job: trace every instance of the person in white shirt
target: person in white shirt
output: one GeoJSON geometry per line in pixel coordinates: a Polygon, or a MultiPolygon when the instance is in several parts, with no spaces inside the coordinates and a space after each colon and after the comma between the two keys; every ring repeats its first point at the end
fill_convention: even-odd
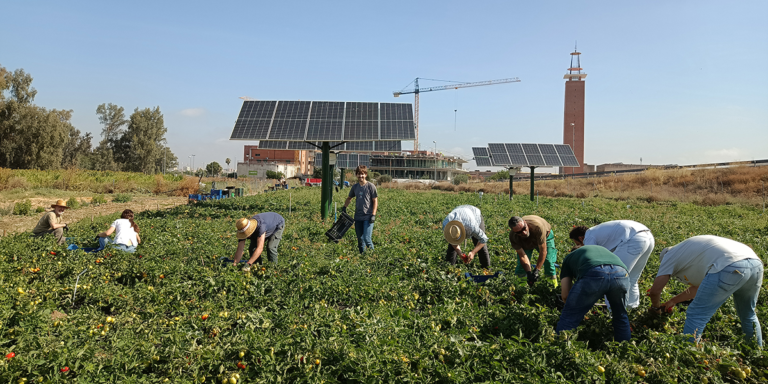
{"type": "Polygon", "coordinates": [[[460,245],[467,237],[471,238],[475,246],[471,251],[467,253],[465,262],[468,263],[472,261],[475,255],[479,256],[480,261],[482,268],[488,268],[490,265],[490,257],[487,246],[488,238],[485,232],[486,228],[481,212],[478,208],[470,205],[461,205],[453,210],[443,221],[442,224],[445,239],[449,244],[446,251],[445,260],[455,266],[457,256],[462,253],[460,245]]]}
{"type": "Polygon", "coordinates": [[[97,235],[99,243],[101,249],[105,248],[109,244],[126,252],[134,253],[141,240],[139,234],[140,229],[133,219],[135,214],[129,209],[127,209],[122,212],[120,219],[115,220],[107,230],[97,235]],[[111,234],[115,232],[115,241],[110,239],[111,234]]]}
{"type": "Polygon", "coordinates": [[[640,297],[638,281],[655,246],[654,236],[644,224],[629,220],[616,220],[599,224],[590,228],[583,226],[575,226],[570,232],[569,236],[574,243],[579,246],[588,245],[599,245],[614,253],[627,267],[629,274],[630,288],[625,298],[627,308],[637,308],[640,304],[640,297]]]}
{"type": "Polygon", "coordinates": [[[754,311],[763,278],[763,262],[749,246],[730,239],[709,235],[693,236],[672,247],[661,250],[659,272],[650,290],[651,310],[659,313],[663,310],[670,310],[678,303],[693,299],[686,312],[686,320],[683,333],[692,335],[691,341],[700,339],[706,325],[717,310],[732,295],[735,309],[740,319],[743,332],[750,338],[755,337],[759,346],[763,346],[760,322],[754,311]],[[672,276],[690,287],[664,303],[660,303],[661,293],[672,276]]]}

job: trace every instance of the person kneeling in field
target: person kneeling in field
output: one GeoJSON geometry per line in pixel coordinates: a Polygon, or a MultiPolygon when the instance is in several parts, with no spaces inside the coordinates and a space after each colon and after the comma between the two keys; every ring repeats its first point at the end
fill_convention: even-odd
{"type": "Polygon", "coordinates": [[[628,290],[630,279],[626,267],[618,257],[602,246],[592,245],[587,245],[578,248],[567,255],[563,261],[561,272],[561,295],[565,305],[563,309],[556,330],[558,334],[562,331],[576,329],[586,314],[601,297],[605,296],[612,307],[612,322],[614,330],[614,341],[621,341],[629,340],[631,336],[630,323],[625,307],[625,297],[628,290]]]}
{"type": "Polygon", "coordinates": [[[64,233],[64,229],[68,228],[66,223],[62,223],[62,214],[68,208],[66,205],[66,201],[59,199],[56,203],[51,205],[53,210],[44,214],[39,221],[33,230],[32,233],[34,237],[40,237],[51,234],[55,236],[58,244],[61,245],[65,243],[66,239],[63,235],[64,233]]]}
{"type": "Polygon", "coordinates": [[[659,271],[649,292],[652,304],[651,310],[659,314],[663,310],[670,310],[678,303],[693,299],[687,309],[683,333],[693,335],[691,341],[699,341],[706,325],[717,310],[729,297],[733,296],[734,307],[741,321],[742,331],[750,338],[755,337],[759,346],[763,344],[760,322],[755,312],[758,295],[762,285],[764,269],[762,261],[749,246],[730,239],[709,235],[693,236],[672,247],[665,248],[661,251],[659,271]],[[671,277],[689,285],[688,289],[664,303],[659,304],[661,293],[671,277]]]}
{"type": "Polygon", "coordinates": [[[574,243],[580,246],[587,245],[598,245],[604,247],[619,257],[629,271],[630,283],[630,288],[627,294],[626,302],[627,308],[637,308],[640,303],[638,281],[654,248],[655,243],[654,238],[649,229],[643,224],[629,220],[616,220],[603,223],[593,227],[577,226],[570,231],[569,236],[574,243]]]}
{"type": "Polygon", "coordinates": [[[250,219],[244,218],[237,220],[236,225],[238,242],[238,246],[234,258],[233,265],[238,265],[243,255],[246,239],[250,240],[248,253],[250,257],[243,270],[247,272],[256,261],[263,265],[262,253],[266,242],[267,248],[267,252],[270,262],[278,263],[278,254],[277,250],[280,242],[285,225],[285,219],[280,215],[271,211],[253,215],[250,219]]]}
{"type": "Polygon", "coordinates": [[[133,219],[135,214],[129,209],[127,209],[122,212],[120,219],[115,220],[107,230],[97,235],[99,245],[99,249],[104,249],[107,245],[111,244],[115,247],[126,252],[133,253],[141,240],[139,235],[140,229],[133,219]],[[109,237],[115,231],[115,239],[113,242],[109,237]]]}
{"type": "Polygon", "coordinates": [[[471,262],[476,254],[479,256],[481,265],[484,269],[490,267],[490,256],[487,247],[488,238],[485,232],[485,225],[484,220],[479,209],[470,205],[463,205],[456,208],[443,220],[442,224],[445,238],[449,244],[446,253],[445,260],[455,266],[457,256],[462,254],[460,245],[467,237],[471,237],[475,246],[473,250],[466,254],[465,264],[471,262]]]}
{"type": "Polygon", "coordinates": [[[557,286],[555,263],[557,259],[557,252],[554,241],[554,234],[549,223],[541,217],[532,215],[522,217],[512,216],[507,223],[510,229],[509,240],[518,257],[518,261],[514,273],[521,278],[527,277],[528,284],[532,286],[538,280],[542,267],[547,278],[551,279],[552,285],[557,286]],[[538,250],[539,256],[535,268],[531,267],[530,260],[534,250],[538,250]]]}

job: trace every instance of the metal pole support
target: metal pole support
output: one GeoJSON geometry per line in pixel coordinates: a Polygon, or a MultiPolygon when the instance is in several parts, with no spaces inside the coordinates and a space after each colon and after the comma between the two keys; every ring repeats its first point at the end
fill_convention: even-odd
{"type": "Polygon", "coordinates": [[[534,180],[535,168],[537,167],[531,166],[530,169],[531,169],[530,180],[530,200],[533,201],[534,201],[534,192],[535,194],[534,180]]]}
{"type": "Polygon", "coordinates": [[[330,171],[329,156],[330,158],[330,146],[329,142],[323,142],[321,147],[322,153],[322,171],[321,194],[321,219],[325,220],[328,216],[330,208],[331,198],[330,193],[332,184],[332,175],[330,171]]]}

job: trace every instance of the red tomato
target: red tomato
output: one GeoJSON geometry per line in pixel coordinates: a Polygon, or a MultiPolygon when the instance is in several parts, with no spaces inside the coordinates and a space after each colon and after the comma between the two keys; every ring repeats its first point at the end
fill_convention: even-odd
{"type": "Polygon", "coordinates": [[[52,251],[49,253],[52,255],[56,255],[56,252],[52,251]]]}
{"type": "Polygon", "coordinates": [[[246,369],[246,365],[241,362],[238,362],[237,367],[241,369],[246,369]]]}
{"type": "Polygon", "coordinates": [[[65,368],[60,369],[60,372],[65,373],[69,371],[69,367],[67,366],[63,367],[65,368]]]}
{"type": "Polygon", "coordinates": [[[13,352],[11,352],[7,354],[6,357],[8,359],[14,358],[17,355],[13,352]]]}

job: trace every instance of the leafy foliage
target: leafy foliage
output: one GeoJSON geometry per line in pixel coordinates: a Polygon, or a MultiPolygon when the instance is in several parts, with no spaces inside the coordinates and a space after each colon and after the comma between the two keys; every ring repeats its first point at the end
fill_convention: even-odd
{"type": "Polygon", "coordinates": [[[113,197],[112,202],[117,203],[124,203],[132,201],[132,194],[122,193],[118,194],[113,197]]]}
{"type": "Polygon", "coordinates": [[[26,200],[19,202],[15,203],[13,209],[13,214],[16,215],[27,215],[31,213],[32,211],[32,205],[30,200],[26,198],[26,200]]]}
{"type": "Polygon", "coordinates": [[[269,179],[279,180],[283,178],[284,178],[284,174],[281,172],[277,172],[269,170],[267,170],[266,173],[266,178],[269,179]]]}
{"type": "MultiPolygon", "coordinates": [[[[516,256],[506,240],[510,215],[539,214],[552,224],[561,261],[570,245],[566,234],[573,225],[588,225],[619,218],[637,220],[652,228],[657,247],[640,281],[641,292],[649,288],[658,265],[658,250],[698,233],[711,233],[745,242],[764,258],[768,249],[768,228],[758,209],[740,206],[706,207],[677,203],[617,202],[599,199],[542,199],[537,203],[486,194],[481,203],[476,193],[410,192],[390,189],[379,189],[379,210],[373,236],[377,250],[359,255],[352,233],[338,244],[328,242],[324,235],[332,222],[319,220],[319,189],[303,188],[242,198],[208,201],[163,211],[146,211],[136,215],[143,241],[135,254],[107,251],[97,255],[65,250],[50,239],[18,235],[0,239],[0,340],[5,354],[15,353],[0,366],[3,380],[104,382],[218,382],[237,373],[244,382],[571,382],[576,383],[765,382],[768,354],[743,340],[732,303],[728,302],[715,314],[704,332],[705,343],[696,346],[679,335],[686,316],[681,310],[664,317],[648,317],[643,310],[629,313],[634,329],[632,342],[611,342],[610,317],[605,311],[590,312],[577,332],[553,333],[559,317],[555,296],[556,290],[542,283],[531,288],[511,276],[516,256]],[[439,223],[450,210],[460,204],[475,204],[483,211],[489,236],[492,269],[507,272],[481,286],[467,281],[462,273],[485,274],[476,264],[451,266],[442,261],[445,245],[439,223]],[[231,256],[235,249],[234,223],[237,218],[272,210],[286,218],[278,265],[268,263],[249,272],[217,262],[220,256],[231,256]]],[[[70,237],[90,238],[118,215],[71,225],[70,237]]],[[[760,316],[768,310],[765,287],[757,303],[760,316]]],[[[674,281],[664,294],[664,300],[685,287],[674,281]]],[[[342,202],[346,194],[336,194],[333,201],[342,202]]],[[[651,302],[643,296],[641,309],[651,302]]]]}
{"type": "Polygon", "coordinates": [[[97,194],[92,197],[91,203],[94,204],[103,204],[107,203],[107,201],[104,195],[102,194],[97,194]]]}
{"type": "Polygon", "coordinates": [[[223,169],[219,163],[214,161],[206,165],[206,173],[210,175],[219,175],[222,171],[223,169]]]}
{"type": "Polygon", "coordinates": [[[69,207],[71,209],[76,209],[80,208],[81,204],[79,200],[75,197],[71,197],[68,201],[67,199],[67,207],[69,207]]]}
{"type": "Polygon", "coordinates": [[[452,181],[454,185],[465,184],[467,184],[469,179],[468,175],[464,174],[457,174],[459,175],[455,175],[452,181]]]}
{"type": "Polygon", "coordinates": [[[392,181],[392,177],[389,175],[385,175],[382,175],[377,179],[380,184],[383,183],[387,183],[392,181]]]}

